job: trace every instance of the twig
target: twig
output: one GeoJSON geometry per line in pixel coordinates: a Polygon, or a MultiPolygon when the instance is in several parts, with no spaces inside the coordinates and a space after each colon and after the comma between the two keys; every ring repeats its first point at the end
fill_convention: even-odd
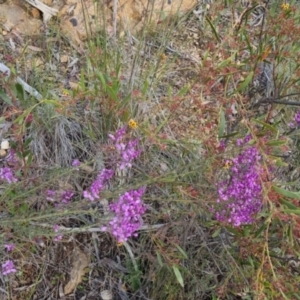
{"type": "Polygon", "coordinates": [[[8,294],[8,292],[4,290],[4,289],[0,287],[0,291],[6,294],[7,296],[8,294]]]}
{"type": "MultiPolygon", "coordinates": [[[[17,77],[16,80],[18,83],[22,85],[25,91],[29,93],[29,94],[33,96],[38,100],[42,100],[43,96],[35,89],[29,85],[23,80],[19,77],[17,77]]],[[[0,71],[3,73],[8,75],[8,77],[11,73],[10,69],[4,64],[2,63],[0,63],[0,71]]]]}
{"type": "MultiPolygon", "coordinates": [[[[64,232],[67,233],[75,233],[90,232],[94,233],[95,232],[104,232],[102,228],[99,226],[100,227],[96,227],[84,228],[86,227],[78,228],[70,228],[63,226],[58,226],[57,228],[60,233],[64,232]]],[[[158,229],[168,224],[156,224],[154,225],[144,225],[138,230],[141,231],[148,231],[158,229]]],[[[45,228],[49,228],[53,229],[53,225],[45,223],[30,222],[31,225],[37,226],[45,228]]]]}
{"type": "Polygon", "coordinates": [[[289,101],[281,100],[277,98],[277,99],[270,97],[266,98],[264,98],[257,103],[256,106],[257,104],[268,103],[272,103],[288,105],[295,106],[300,106],[300,101],[289,101]]]}
{"type": "Polygon", "coordinates": [[[46,22],[50,20],[52,16],[56,16],[58,14],[58,10],[56,9],[51,8],[40,1],[38,0],[25,0],[26,2],[40,10],[43,14],[43,20],[45,24],[46,22]]]}

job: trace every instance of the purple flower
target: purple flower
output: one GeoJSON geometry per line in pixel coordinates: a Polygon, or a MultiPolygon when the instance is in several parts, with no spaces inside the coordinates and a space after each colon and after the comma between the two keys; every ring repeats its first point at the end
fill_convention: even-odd
{"type": "Polygon", "coordinates": [[[288,126],[292,129],[296,128],[297,124],[294,122],[290,122],[289,121],[288,126]]]}
{"type": "Polygon", "coordinates": [[[0,177],[2,180],[6,180],[8,183],[17,182],[18,180],[14,175],[12,169],[8,167],[2,167],[4,168],[0,168],[0,177]]]}
{"type": "Polygon", "coordinates": [[[104,189],[105,185],[106,182],[113,177],[114,173],[114,171],[110,169],[104,169],[97,177],[89,189],[84,191],[83,194],[84,198],[86,198],[90,200],[90,201],[94,201],[95,199],[99,199],[99,195],[102,190],[104,189]]]}
{"type": "Polygon", "coordinates": [[[2,264],[2,274],[4,275],[8,275],[8,274],[17,272],[17,270],[15,269],[13,261],[9,260],[6,261],[6,262],[2,264]]]}
{"type": "Polygon", "coordinates": [[[248,143],[252,138],[251,134],[246,135],[243,139],[237,139],[236,143],[238,147],[239,146],[242,146],[248,143]]]}
{"type": "Polygon", "coordinates": [[[295,118],[294,119],[298,126],[300,125],[300,109],[295,116],[295,118]]]}
{"type": "Polygon", "coordinates": [[[53,240],[54,242],[58,242],[58,241],[62,240],[63,235],[60,234],[60,235],[55,236],[53,240]]]}
{"type": "MultiPolygon", "coordinates": [[[[119,197],[119,199],[114,203],[110,205],[110,209],[115,215],[113,219],[109,223],[108,227],[112,234],[117,238],[118,242],[125,242],[129,237],[133,236],[137,236],[136,232],[142,225],[142,216],[145,212],[147,208],[141,199],[145,191],[144,187],[137,190],[132,190],[128,191],[119,197]]],[[[104,230],[108,229],[105,227],[104,230]]]]}
{"type": "Polygon", "coordinates": [[[118,164],[121,170],[127,168],[131,168],[132,166],[132,161],[140,156],[141,152],[141,149],[139,149],[139,141],[138,139],[128,140],[125,136],[127,127],[125,126],[118,130],[117,130],[115,134],[109,134],[109,138],[113,141],[115,147],[119,155],[118,164]]]}
{"type": "Polygon", "coordinates": [[[4,244],[4,246],[5,250],[9,252],[14,250],[15,246],[14,244],[4,244]]]}
{"type": "Polygon", "coordinates": [[[6,157],[5,161],[12,164],[18,163],[17,162],[16,154],[15,149],[14,151],[11,147],[10,149],[7,156],[6,157]]]}
{"type": "Polygon", "coordinates": [[[56,191],[54,190],[48,189],[46,195],[47,195],[46,199],[49,201],[53,202],[55,201],[56,191]]]}
{"type": "Polygon", "coordinates": [[[72,166],[75,167],[79,167],[81,163],[78,159],[74,159],[72,163],[72,166]]]}
{"type": "Polygon", "coordinates": [[[249,147],[236,157],[232,159],[233,164],[232,164],[230,172],[230,179],[223,180],[217,184],[218,188],[218,195],[217,204],[213,208],[217,220],[230,223],[234,226],[239,226],[245,224],[249,224],[253,222],[253,216],[261,210],[262,206],[262,188],[260,180],[260,174],[261,170],[259,163],[261,157],[256,147],[249,147]]]}
{"type": "MultiPolygon", "coordinates": [[[[55,241],[53,242],[57,242],[61,240],[62,240],[63,235],[61,234],[59,234],[55,236],[53,240],[55,241]]],[[[55,224],[53,227],[54,232],[56,232],[56,234],[59,230],[59,225],[55,224]]]]}
{"type": "Polygon", "coordinates": [[[61,202],[65,204],[68,204],[71,200],[74,195],[74,193],[73,192],[69,190],[70,191],[63,191],[61,195],[61,202]]]}
{"type": "Polygon", "coordinates": [[[121,128],[116,131],[114,135],[110,134],[108,135],[110,139],[114,141],[114,142],[118,142],[125,136],[127,128],[126,126],[125,126],[121,128]]]}

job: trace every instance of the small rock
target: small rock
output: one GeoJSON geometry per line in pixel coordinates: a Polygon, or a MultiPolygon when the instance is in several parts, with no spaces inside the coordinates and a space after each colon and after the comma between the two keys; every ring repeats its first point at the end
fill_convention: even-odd
{"type": "Polygon", "coordinates": [[[41,12],[36,8],[32,8],[30,12],[31,16],[35,19],[41,19],[41,12]]]}
{"type": "Polygon", "coordinates": [[[69,84],[72,90],[77,89],[79,85],[78,83],[70,81],[69,84]]]}
{"type": "Polygon", "coordinates": [[[10,148],[9,141],[7,140],[3,140],[1,143],[1,149],[4,150],[8,150],[10,148]]]}
{"type": "Polygon", "coordinates": [[[112,292],[109,290],[104,290],[100,292],[101,298],[104,300],[112,300],[113,298],[112,292]]]}
{"type": "Polygon", "coordinates": [[[62,55],[60,58],[60,62],[63,63],[67,63],[69,58],[68,55],[62,55]]]}

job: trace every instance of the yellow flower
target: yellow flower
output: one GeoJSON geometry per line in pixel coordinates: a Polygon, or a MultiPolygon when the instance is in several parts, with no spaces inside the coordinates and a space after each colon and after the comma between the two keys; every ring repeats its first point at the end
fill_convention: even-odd
{"type": "Polygon", "coordinates": [[[233,162],[230,160],[226,160],[224,166],[223,167],[224,169],[228,169],[232,166],[233,162]]]}
{"type": "Polygon", "coordinates": [[[283,3],[281,6],[282,10],[287,11],[290,9],[290,4],[286,3],[283,3]]]}
{"type": "Polygon", "coordinates": [[[68,89],[64,89],[62,90],[62,94],[65,98],[66,97],[70,96],[70,91],[66,90],[68,89]]]}
{"type": "Polygon", "coordinates": [[[128,126],[132,129],[136,129],[138,125],[137,126],[137,122],[133,119],[130,119],[128,123],[128,126]]]}

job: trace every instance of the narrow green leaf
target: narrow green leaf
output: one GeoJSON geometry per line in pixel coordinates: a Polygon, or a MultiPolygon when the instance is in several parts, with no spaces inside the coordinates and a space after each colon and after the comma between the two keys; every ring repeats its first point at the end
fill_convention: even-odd
{"type": "Polygon", "coordinates": [[[98,77],[99,78],[102,85],[105,90],[106,88],[106,81],[102,73],[99,72],[98,77]]]}
{"type": "Polygon", "coordinates": [[[181,273],[176,265],[173,265],[173,270],[175,274],[177,280],[182,287],[184,287],[184,283],[183,278],[181,274],[181,273]]]}
{"type": "Polygon", "coordinates": [[[17,97],[22,104],[25,104],[25,92],[23,87],[20,83],[16,83],[15,85],[17,96],[17,97]]]}
{"type": "Polygon", "coordinates": [[[225,133],[225,126],[226,124],[225,113],[222,107],[220,108],[219,117],[219,137],[224,135],[225,133]]]}
{"type": "Polygon", "coordinates": [[[155,134],[158,134],[163,127],[168,123],[169,119],[167,117],[165,120],[160,123],[157,127],[155,131],[155,134]]]}
{"type": "Polygon", "coordinates": [[[253,54],[253,48],[249,40],[249,38],[247,34],[243,33],[243,37],[245,38],[246,43],[248,47],[249,53],[250,51],[250,56],[254,55],[253,54]]]}
{"type": "Polygon", "coordinates": [[[246,78],[239,86],[237,89],[237,91],[243,91],[247,88],[249,84],[252,80],[254,73],[255,72],[251,71],[246,78]]]}
{"type": "Polygon", "coordinates": [[[156,250],[157,259],[160,266],[163,267],[163,263],[162,258],[159,252],[157,251],[156,250]]]}
{"type": "Polygon", "coordinates": [[[259,237],[262,232],[263,232],[267,225],[265,222],[256,232],[254,236],[255,238],[259,237]]]}
{"type": "Polygon", "coordinates": [[[212,23],[209,17],[207,16],[206,15],[206,20],[209,24],[216,38],[219,43],[221,42],[221,40],[218,33],[217,32],[215,27],[212,23]]]}
{"type": "Polygon", "coordinates": [[[11,100],[6,94],[7,93],[4,93],[0,88],[0,98],[5,102],[11,106],[13,106],[13,104],[11,100]]]}
{"type": "Polygon", "coordinates": [[[145,95],[148,90],[149,86],[149,84],[148,80],[145,80],[143,87],[141,92],[142,92],[143,95],[145,95]]]}
{"type": "Polygon", "coordinates": [[[262,121],[255,119],[253,121],[263,126],[268,129],[277,134],[278,130],[271,125],[262,121]]]}
{"type": "Polygon", "coordinates": [[[278,140],[277,141],[275,140],[271,141],[268,141],[266,144],[266,145],[271,146],[279,146],[286,145],[286,141],[278,140]]]}
{"type": "Polygon", "coordinates": [[[186,86],[182,88],[177,94],[178,96],[182,96],[186,94],[190,89],[190,87],[188,86],[186,86]]]}
{"type": "Polygon", "coordinates": [[[239,133],[237,132],[233,132],[231,133],[226,135],[220,136],[218,137],[221,138],[229,138],[237,135],[239,133]]]}
{"type": "Polygon", "coordinates": [[[285,199],[280,199],[280,202],[285,205],[288,209],[294,209],[294,210],[299,208],[297,207],[293,204],[288,201],[284,200],[285,199]]]}
{"type": "Polygon", "coordinates": [[[295,199],[299,199],[300,201],[300,193],[298,192],[292,192],[275,186],[272,186],[275,191],[283,195],[283,196],[295,199]]]}
{"type": "Polygon", "coordinates": [[[226,66],[232,62],[232,57],[230,57],[224,60],[218,64],[217,68],[221,68],[226,66]]]}
{"type": "Polygon", "coordinates": [[[175,244],[174,244],[179,251],[183,256],[185,259],[188,259],[188,257],[186,253],[179,245],[175,244]]]}
{"type": "Polygon", "coordinates": [[[300,215],[300,209],[295,210],[293,209],[284,209],[283,212],[286,213],[300,215]]]}
{"type": "Polygon", "coordinates": [[[217,229],[212,235],[213,239],[214,238],[218,237],[221,231],[221,227],[217,229]]]}

